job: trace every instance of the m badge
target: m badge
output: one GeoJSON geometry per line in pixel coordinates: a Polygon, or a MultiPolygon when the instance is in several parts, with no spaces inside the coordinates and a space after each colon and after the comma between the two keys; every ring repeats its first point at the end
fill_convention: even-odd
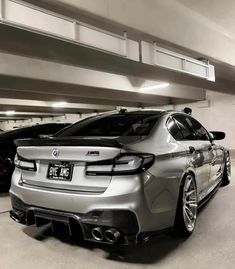
{"type": "Polygon", "coordinates": [[[99,154],[99,151],[88,151],[86,155],[87,156],[99,156],[100,152],[99,154]]]}

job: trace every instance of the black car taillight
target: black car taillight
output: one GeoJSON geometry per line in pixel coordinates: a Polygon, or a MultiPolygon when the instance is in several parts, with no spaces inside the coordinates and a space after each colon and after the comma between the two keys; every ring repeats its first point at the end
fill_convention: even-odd
{"type": "Polygon", "coordinates": [[[139,174],[145,171],[150,168],[153,164],[156,157],[152,154],[138,153],[122,153],[113,159],[109,160],[93,162],[87,163],[86,168],[86,175],[90,176],[105,175],[130,175],[139,174]]]}
{"type": "Polygon", "coordinates": [[[18,168],[23,169],[21,170],[35,171],[37,170],[36,163],[34,160],[29,160],[22,157],[17,154],[16,155],[14,161],[15,166],[18,168]]]}

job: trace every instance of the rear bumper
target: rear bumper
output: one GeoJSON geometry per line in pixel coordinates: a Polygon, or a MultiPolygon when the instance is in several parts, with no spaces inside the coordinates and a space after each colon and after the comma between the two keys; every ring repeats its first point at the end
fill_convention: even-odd
{"type": "Polygon", "coordinates": [[[131,176],[123,178],[117,178],[113,179],[106,191],[102,193],[81,192],[75,191],[70,191],[58,189],[52,189],[28,185],[20,182],[21,174],[16,168],[12,178],[10,193],[18,198],[27,205],[31,205],[40,208],[46,208],[64,212],[72,212],[80,215],[85,215],[93,211],[107,210],[105,211],[122,210],[129,211],[136,215],[136,217],[140,231],[143,231],[144,227],[144,222],[148,222],[152,216],[145,215],[150,213],[147,207],[144,194],[141,187],[141,178],[138,176],[131,176]]]}
{"type": "MultiPolygon", "coordinates": [[[[39,215],[43,213],[45,219],[52,221],[55,216],[64,215],[67,223],[68,218],[74,222],[78,223],[82,226],[84,223],[93,225],[94,223],[99,226],[110,227],[114,227],[122,233],[124,237],[123,243],[130,240],[131,237],[133,241],[139,241],[140,238],[149,234],[164,230],[174,225],[175,211],[175,200],[171,199],[170,192],[167,188],[173,188],[174,184],[167,184],[165,178],[161,180],[154,177],[152,179],[155,185],[153,189],[149,184],[147,189],[144,184],[146,174],[127,176],[117,176],[113,177],[111,183],[103,193],[90,193],[57,189],[53,189],[33,186],[22,183],[20,169],[15,169],[12,179],[10,194],[15,197],[12,201],[13,209],[18,210],[23,210],[26,215],[27,224],[31,224],[31,218],[27,216],[33,214],[33,218],[35,224],[35,214],[39,215]],[[92,223],[85,223],[85,219],[89,219],[92,214],[92,223]],[[93,216],[100,215],[97,221],[97,217],[93,218],[93,216]],[[20,206],[17,206],[17,199],[18,199],[20,206]],[[26,210],[23,209],[26,204],[26,210]],[[131,217],[132,221],[128,221],[131,217]]],[[[83,237],[89,241],[90,239],[84,232],[83,237]]]]}
{"type": "Polygon", "coordinates": [[[57,211],[59,210],[41,208],[36,206],[26,204],[16,196],[11,194],[11,200],[13,209],[10,212],[10,217],[17,222],[27,225],[36,224],[37,227],[50,223],[54,229],[58,223],[63,223],[67,228],[70,235],[79,234],[84,240],[112,244],[105,237],[105,233],[108,229],[113,228],[120,233],[120,236],[115,243],[125,245],[133,245],[143,240],[144,236],[139,233],[139,228],[136,216],[133,212],[126,210],[98,210],[92,211],[86,214],[80,214],[71,212],[57,211]],[[92,229],[100,227],[103,234],[103,240],[96,240],[92,235],[92,229]]]}

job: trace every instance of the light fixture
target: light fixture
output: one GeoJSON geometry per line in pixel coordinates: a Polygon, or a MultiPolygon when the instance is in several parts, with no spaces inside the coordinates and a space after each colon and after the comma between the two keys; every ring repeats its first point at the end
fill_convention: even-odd
{"type": "Polygon", "coordinates": [[[148,90],[152,90],[164,88],[168,87],[170,84],[171,83],[160,83],[162,84],[158,84],[150,86],[146,86],[139,89],[140,92],[144,92],[148,90]]]}
{"type": "Polygon", "coordinates": [[[67,102],[55,102],[57,103],[53,103],[52,106],[52,107],[57,108],[58,107],[62,107],[66,106],[67,102]]]}
{"type": "Polygon", "coordinates": [[[16,112],[12,110],[8,110],[10,111],[6,111],[5,114],[9,116],[10,115],[14,115],[16,112]]]}

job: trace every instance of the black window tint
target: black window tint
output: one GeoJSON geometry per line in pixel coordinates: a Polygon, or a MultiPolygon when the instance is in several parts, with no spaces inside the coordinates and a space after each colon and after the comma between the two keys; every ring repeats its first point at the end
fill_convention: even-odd
{"type": "Polygon", "coordinates": [[[35,129],[34,134],[35,136],[42,135],[51,135],[56,133],[62,129],[67,125],[64,124],[49,124],[45,126],[39,126],[41,125],[36,126],[36,131],[35,129]]]}
{"type": "Polygon", "coordinates": [[[108,136],[147,136],[150,132],[160,117],[160,114],[130,113],[125,114],[116,114],[104,116],[105,115],[95,117],[79,122],[67,129],[63,132],[58,135],[63,137],[70,136],[101,136],[99,137],[108,136]]]}
{"type": "Polygon", "coordinates": [[[42,129],[44,130],[39,130],[39,134],[43,134],[47,135],[56,133],[57,132],[63,128],[64,128],[64,125],[58,124],[54,124],[56,125],[47,126],[49,127],[42,129]]]}
{"type": "Polygon", "coordinates": [[[189,117],[191,118],[187,118],[187,120],[191,122],[192,126],[193,130],[194,129],[196,136],[198,140],[210,140],[209,135],[207,131],[198,121],[193,118],[189,117]]]}
{"type": "Polygon", "coordinates": [[[182,133],[184,138],[184,140],[196,140],[196,139],[193,128],[190,125],[187,119],[184,115],[175,115],[174,118],[182,133]]]}
{"type": "Polygon", "coordinates": [[[177,140],[182,140],[183,138],[183,136],[178,126],[174,120],[170,118],[169,118],[167,122],[167,127],[171,135],[177,140]]]}

